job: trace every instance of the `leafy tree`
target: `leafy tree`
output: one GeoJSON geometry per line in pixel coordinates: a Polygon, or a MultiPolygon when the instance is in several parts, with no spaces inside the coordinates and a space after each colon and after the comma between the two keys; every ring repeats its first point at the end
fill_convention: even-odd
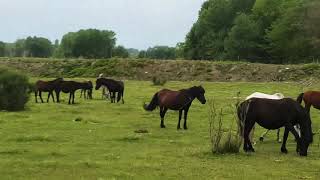
{"type": "Polygon", "coordinates": [[[53,51],[53,47],[50,41],[51,40],[49,40],[45,38],[39,37],[33,36],[35,37],[28,37],[25,41],[25,49],[27,52],[27,56],[32,57],[49,57],[51,56],[53,51]]]}
{"type": "Polygon", "coordinates": [[[240,58],[241,59],[248,59],[253,60],[257,59],[257,51],[259,44],[257,43],[259,38],[259,35],[258,26],[248,15],[244,14],[240,14],[235,20],[235,21],[234,25],[229,33],[229,37],[226,39],[225,43],[225,47],[228,57],[232,59],[240,58]]]}
{"type": "Polygon", "coordinates": [[[175,48],[170,47],[166,46],[154,46],[156,47],[148,48],[148,49],[146,53],[146,57],[148,58],[155,59],[175,59],[176,57],[175,52],[175,48]]]}
{"type": "Polygon", "coordinates": [[[21,57],[25,56],[26,51],[25,48],[25,39],[20,39],[16,40],[14,44],[15,44],[14,49],[14,56],[17,57],[21,57]]]}
{"type": "Polygon", "coordinates": [[[118,46],[114,48],[113,51],[112,56],[115,57],[128,58],[129,56],[129,52],[122,46],[118,46]]]}
{"type": "Polygon", "coordinates": [[[139,52],[138,57],[139,58],[146,58],[147,56],[147,52],[143,50],[139,52]]]}
{"type": "Polygon", "coordinates": [[[297,2],[296,4],[292,4],[292,6],[286,10],[282,17],[281,17],[274,23],[272,25],[271,29],[268,31],[266,36],[270,43],[270,47],[269,51],[274,57],[274,59],[279,59],[278,63],[282,63],[288,61],[293,62],[297,62],[301,59],[305,59],[309,56],[311,47],[310,39],[306,35],[304,27],[305,13],[306,8],[303,4],[303,2],[297,2]]]}
{"type": "Polygon", "coordinates": [[[6,56],[5,55],[5,43],[1,41],[0,42],[0,57],[6,56]]]}
{"type": "Polygon", "coordinates": [[[131,48],[127,49],[128,52],[130,57],[135,57],[133,58],[138,57],[139,53],[139,50],[138,49],[131,48]]]}
{"type": "Polygon", "coordinates": [[[95,58],[110,58],[112,55],[112,49],[114,48],[116,39],[115,38],[115,33],[111,31],[103,30],[92,29],[89,29],[85,30],[81,30],[77,32],[71,32],[63,36],[61,43],[62,50],[65,57],[74,57],[95,58]]]}

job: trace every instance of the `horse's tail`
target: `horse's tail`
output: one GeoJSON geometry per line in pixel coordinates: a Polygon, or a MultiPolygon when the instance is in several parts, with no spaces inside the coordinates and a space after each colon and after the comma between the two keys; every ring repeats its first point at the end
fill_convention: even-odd
{"type": "Polygon", "coordinates": [[[249,111],[250,100],[248,100],[243,102],[238,106],[237,107],[238,122],[239,128],[239,132],[241,137],[243,137],[244,133],[244,129],[245,123],[247,117],[248,109],[249,111]]]}
{"type": "Polygon", "coordinates": [[[297,101],[300,105],[301,104],[303,99],[304,93],[302,93],[298,96],[297,101]]]}
{"type": "Polygon", "coordinates": [[[155,108],[156,110],[156,108],[159,104],[158,99],[159,101],[158,97],[158,93],[156,93],[153,97],[150,103],[149,102],[149,106],[148,104],[144,104],[144,106],[143,106],[146,111],[153,111],[155,108]]]}

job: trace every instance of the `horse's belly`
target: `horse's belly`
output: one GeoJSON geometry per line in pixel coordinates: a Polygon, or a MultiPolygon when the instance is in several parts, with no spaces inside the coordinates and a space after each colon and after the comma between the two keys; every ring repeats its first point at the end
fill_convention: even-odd
{"type": "Polygon", "coordinates": [[[268,129],[273,130],[278,129],[284,126],[284,123],[279,121],[274,121],[264,120],[260,120],[256,122],[260,125],[260,126],[265,128],[268,129]]]}

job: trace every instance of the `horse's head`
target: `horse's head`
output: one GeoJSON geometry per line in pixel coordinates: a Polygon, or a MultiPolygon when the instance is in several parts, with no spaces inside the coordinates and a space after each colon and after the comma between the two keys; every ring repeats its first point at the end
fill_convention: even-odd
{"type": "Polygon", "coordinates": [[[301,143],[300,144],[299,154],[302,156],[307,156],[307,153],[309,145],[313,142],[313,137],[314,133],[312,131],[311,121],[310,117],[307,113],[303,112],[307,115],[305,115],[305,119],[300,123],[301,135],[301,140],[297,143],[301,143]]]}
{"type": "Polygon", "coordinates": [[[100,78],[99,77],[96,81],[96,85],[95,90],[98,90],[102,85],[102,79],[100,78]]]}
{"type": "Polygon", "coordinates": [[[201,86],[195,86],[191,88],[192,90],[191,92],[193,96],[197,98],[202,104],[205,104],[206,102],[205,95],[204,97],[205,92],[204,88],[201,86]]]}

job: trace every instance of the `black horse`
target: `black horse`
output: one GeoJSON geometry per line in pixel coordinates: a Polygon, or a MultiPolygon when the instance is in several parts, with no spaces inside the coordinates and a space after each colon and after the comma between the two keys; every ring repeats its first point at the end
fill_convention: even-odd
{"type": "Polygon", "coordinates": [[[102,78],[98,78],[96,81],[96,85],[95,89],[98,90],[102,85],[106,87],[107,87],[108,91],[109,91],[111,103],[115,103],[116,93],[118,93],[117,102],[119,102],[122,98],[122,102],[124,105],[124,97],[123,99],[124,91],[124,83],[122,81],[118,81],[111,79],[102,78]]]}
{"type": "Polygon", "coordinates": [[[188,111],[194,99],[196,98],[203,104],[207,103],[204,95],[205,91],[202,86],[195,86],[188,89],[183,89],[178,91],[174,91],[166,89],[157,92],[153,97],[151,101],[148,105],[144,103],[144,109],[148,111],[153,111],[158,105],[160,108],[160,112],[161,122],[160,126],[161,128],[165,128],[164,121],[164,117],[168,109],[179,111],[179,119],[177,127],[178,131],[180,128],[180,124],[182,116],[182,112],[184,111],[184,129],[187,129],[187,117],[188,111]]]}
{"type": "Polygon", "coordinates": [[[261,126],[265,128],[274,130],[283,127],[285,127],[281,152],[286,153],[288,152],[286,148],[286,142],[288,137],[289,131],[294,135],[297,140],[297,152],[299,152],[301,156],[307,156],[307,152],[309,145],[313,140],[313,136],[310,117],[308,114],[300,104],[294,100],[289,98],[285,98],[280,100],[265,99],[257,98],[253,98],[243,102],[239,105],[237,110],[239,121],[241,133],[244,138],[244,144],[243,148],[246,152],[250,151],[254,152],[252,145],[249,138],[249,134],[252,128],[256,122],[261,126]],[[300,138],[293,126],[298,124],[300,125],[301,131],[301,136],[300,138]]]}
{"type": "Polygon", "coordinates": [[[93,86],[92,82],[88,80],[89,81],[84,82],[88,84],[88,86],[83,88],[84,89],[81,89],[80,97],[81,99],[83,95],[84,99],[92,99],[92,92],[93,86]]]}
{"type": "Polygon", "coordinates": [[[92,85],[89,85],[91,84],[87,82],[83,82],[67,81],[62,81],[55,89],[55,91],[57,95],[57,102],[60,102],[60,93],[61,91],[65,93],[69,93],[69,99],[68,104],[74,104],[74,98],[76,90],[81,89],[86,89],[90,91],[90,88],[92,92],[92,85]]]}
{"type": "Polygon", "coordinates": [[[49,102],[50,95],[52,97],[53,103],[55,100],[53,94],[53,92],[58,85],[63,81],[63,78],[57,78],[57,79],[50,81],[46,81],[38,80],[35,84],[34,90],[35,94],[35,100],[36,104],[38,102],[37,98],[38,94],[42,103],[43,103],[42,94],[42,92],[48,92],[48,95],[47,102],[49,102]]]}

